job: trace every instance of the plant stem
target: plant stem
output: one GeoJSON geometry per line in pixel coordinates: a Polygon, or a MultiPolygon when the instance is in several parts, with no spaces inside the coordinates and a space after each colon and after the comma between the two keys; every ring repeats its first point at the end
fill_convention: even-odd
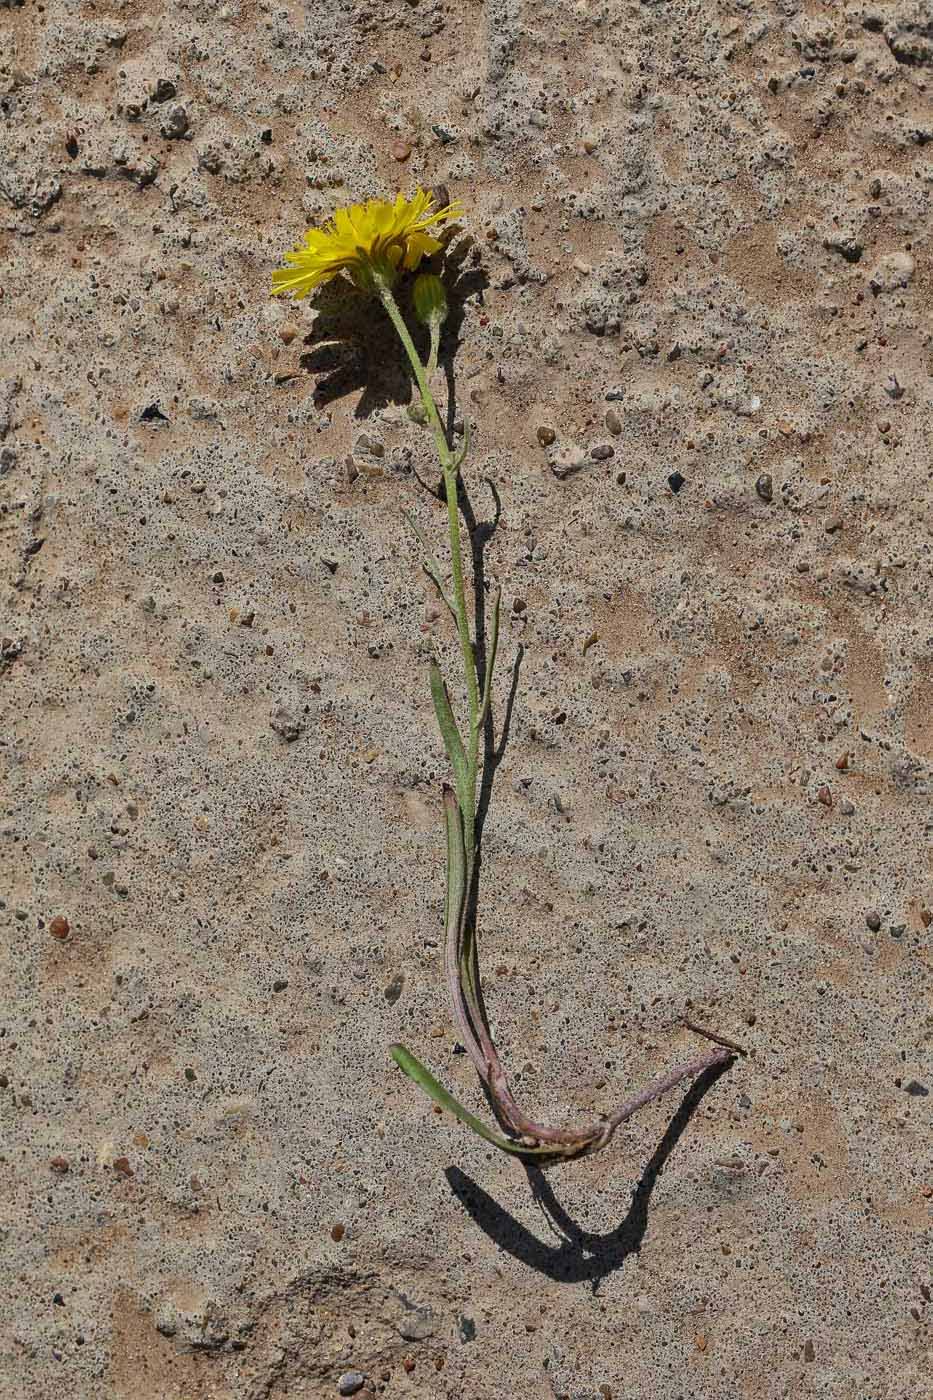
{"type": "MultiPolygon", "coordinates": [[[[433,1075],[401,1045],[391,1049],[397,1064],[436,1101],[482,1137],[502,1150],[531,1158],[572,1158],[603,1149],[622,1122],[687,1078],[726,1063],[743,1051],[732,1041],[687,1021],[688,1028],[715,1042],[714,1050],[674,1069],[631,1097],[603,1121],[569,1128],[551,1128],[530,1118],[515,1101],[489,1030],[483,1008],[475,930],[469,917],[470,895],[476,869],[476,794],[479,764],[479,739],[490,710],[491,687],[499,634],[500,594],[495,596],[490,642],[485,662],[481,693],[466,601],[458,500],[459,469],[470,440],[465,430],[462,449],[452,452],[432,393],[425,369],[386,277],[374,271],[374,285],[408,357],[436,443],[445,487],[453,585],[452,601],[444,588],[439,569],[418,529],[414,527],[425,551],[425,568],[456,621],[462,654],[470,729],[466,743],[461,738],[439,668],[431,665],[431,690],[438,724],[454,775],[456,794],[445,786],[444,801],[447,842],[447,897],[445,909],[445,965],[454,1012],[467,1049],[490,1096],[501,1124],[513,1138],[493,1132],[449,1094],[433,1075]]],[[[432,329],[431,370],[436,364],[437,337],[432,329]]]]}
{"type": "Polygon", "coordinates": [[[428,380],[426,371],[390,286],[384,278],[377,277],[376,284],[380,298],[405,350],[420,392],[421,400],[433,430],[444,481],[447,508],[453,585],[453,600],[462,654],[469,715],[469,736],[467,744],[467,777],[461,803],[468,890],[475,865],[475,818],[479,736],[481,725],[481,705],[475,656],[466,604],[458,500],[458,463],[450,447],[428,380]]]}

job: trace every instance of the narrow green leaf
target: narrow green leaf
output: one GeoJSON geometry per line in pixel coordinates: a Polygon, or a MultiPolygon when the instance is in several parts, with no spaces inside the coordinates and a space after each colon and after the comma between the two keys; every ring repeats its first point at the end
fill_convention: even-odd
{"type": "Polygon", "coordinates": [[[434,1077],[428,1069],[401,1044],[393,1044],[389,1050],[396,1064],[438,1104],[467,1126],[481,1138],[507,1153],[522,1156],[555,1156],[554,1147],[530,1147],[511,1140],[491,1129],[455,1099],[434,1077]]]}
{"type": "Polygon", "coordinates": [[[456,790],[462,806],[466,798],[467,784],[467,761],[463,743],[452,711],[444,682],[439,668],[436,662],[432,660],[429,673],[431,694],[438,724],[453,771],[456,790]]]}
{"type": "Polygon", "coordinates": [[[442,601],[448,609],[455,622],[457,621],[457,614],[444,585],[439,564],[436,559],[431,553],[428,541],[411,514],[404,510],[402,513],[421,545],[424,552],[422,567],[435,586],[442,601]]]}

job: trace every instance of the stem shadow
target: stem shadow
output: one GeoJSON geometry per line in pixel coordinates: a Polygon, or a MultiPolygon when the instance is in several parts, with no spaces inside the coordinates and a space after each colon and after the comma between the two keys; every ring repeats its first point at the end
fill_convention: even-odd
{"type": "Polygon", "coordinates": [[[539,1165],[524,1164],[533,1198],[541,1208],[558,1243],[541,1240],[509,1213],[461,1169],[450,1165],[444,1172],[452,1191],[477,1226],[499,1247],[530,1268],[559,1283],[590,1283],[595,1294],[604,1280],[620,1268],[631,1255],[639,1253],[648,1228],[650,1199],[664,1166],[702,1100],[728,1066],[724,1064],[711,1067],[693,1082],[636,1184],[628,1211],[618,1226],[603,1235],[586,1230],[564,1209],[539,1165]]]}

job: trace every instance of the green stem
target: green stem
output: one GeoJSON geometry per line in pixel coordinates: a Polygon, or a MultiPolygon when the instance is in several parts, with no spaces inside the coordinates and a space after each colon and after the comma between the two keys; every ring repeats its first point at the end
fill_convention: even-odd
{"type": "Polygon", "coordinates": [[[462,654],[469,713],[469,737],[467,747],[467,775],[461,806],[468,877],[468,888],[475,862],[475,811],[479,737],[482,720],[478,678],[465,595],[458,499],[458,459],[451,449],[428,381],[427,374],[388,281],[378,275],[375,280],[378,294],[406,352],[418,387],[424,408],[432,427],[443,474],[447,507],[455,610],[462,654]]]}

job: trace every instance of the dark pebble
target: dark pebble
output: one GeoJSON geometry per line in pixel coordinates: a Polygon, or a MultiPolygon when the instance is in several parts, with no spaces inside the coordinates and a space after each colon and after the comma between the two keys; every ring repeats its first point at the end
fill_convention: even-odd
{"type": "Polygon", "coordinates": [[[762,473],[758,478],[756,482],[756,491],[760,499],[767,503],[771,503],[773,496],[773,480],[771,475],[767,473],[762,473]]]}
{"type": "Polygon", "coordinates": [[[677,494],[686,482],[686,478],[677,470],[668,476],[668,485],[673,493],[677,494]]]}
{"type": "Polygon", "coordinates": [[[872,910],[867,912],[865,917],[867,926],[871,931],[876,932],[880,930],[881,924],[881,915],[876,911],[872,910]]]}
{"type": "Polygon", "coordinates": [[[365,1385],[365,1378],[360,1372],[352,1371],[342,1374],[338,1379],[337,1386],[338,1393],[342,1396],[353,1396],[365,1385]]]}

